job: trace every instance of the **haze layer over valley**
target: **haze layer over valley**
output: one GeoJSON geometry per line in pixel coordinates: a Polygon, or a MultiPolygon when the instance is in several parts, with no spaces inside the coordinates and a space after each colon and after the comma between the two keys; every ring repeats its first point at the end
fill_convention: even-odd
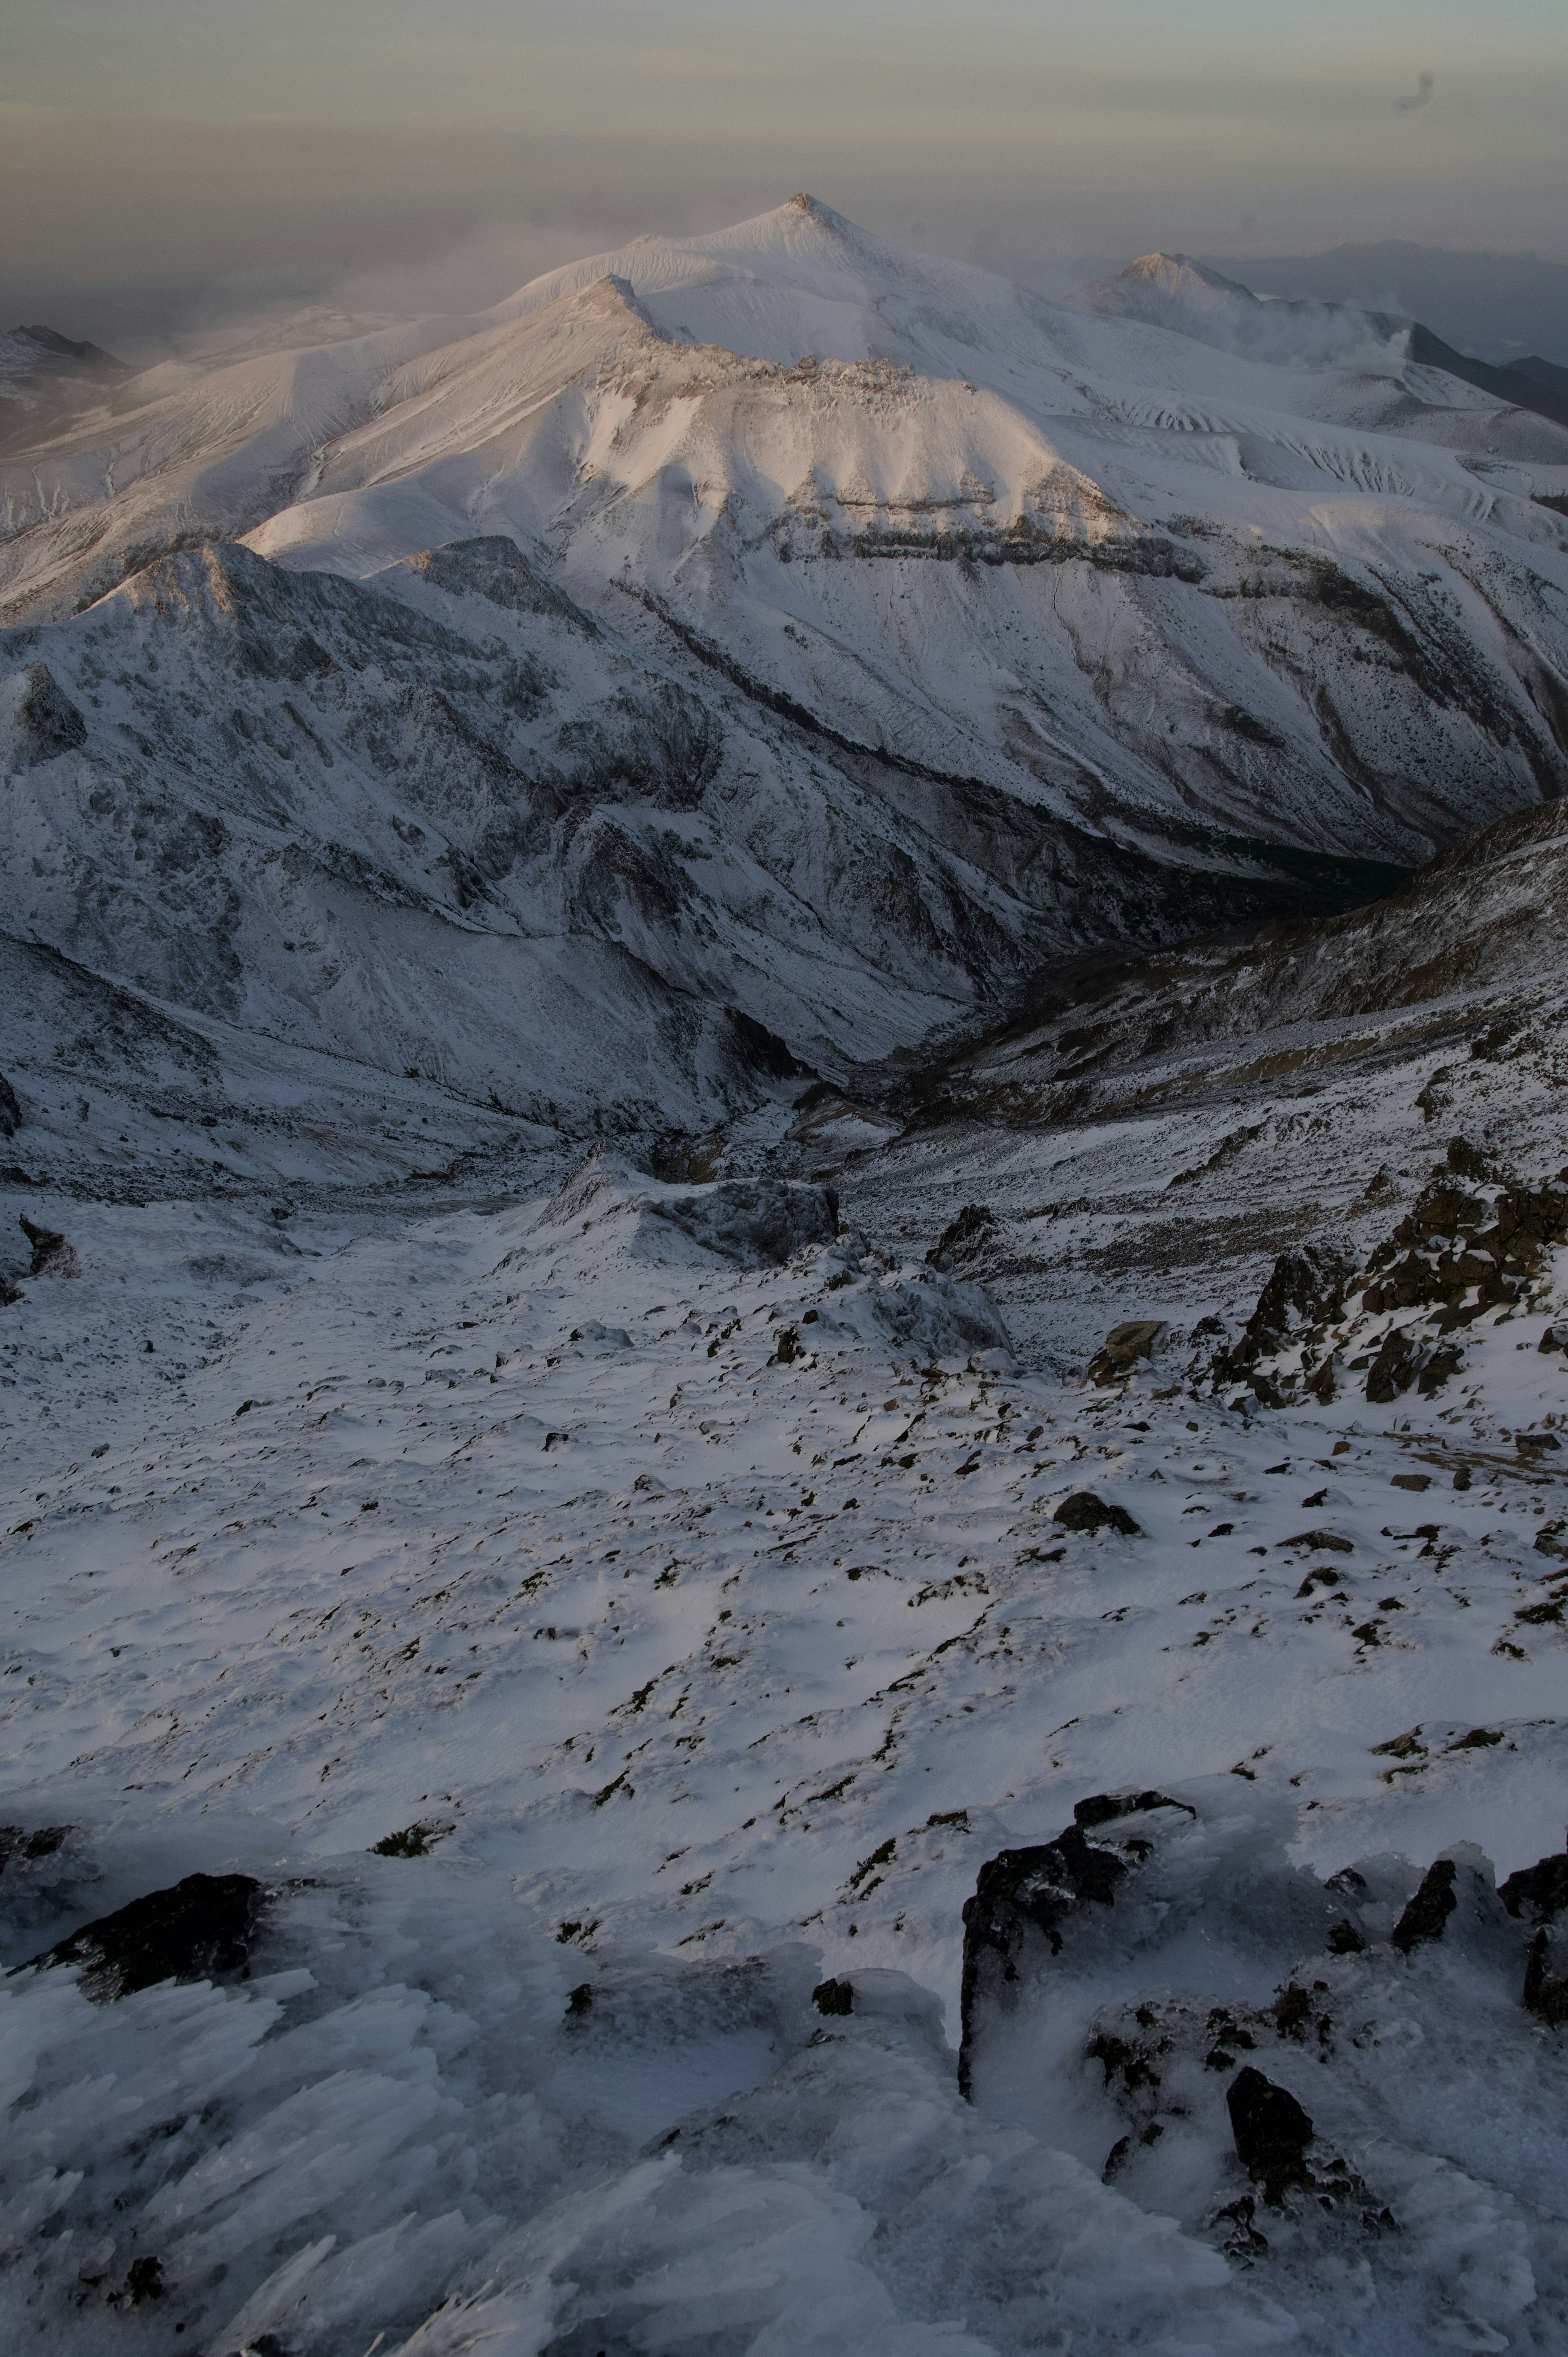
{"type": "Polygon", "coordinates": [[[635,240],[464,319],[306,319],[143,375],[35,329],[0,349],[0,1423],[4,1427],[0,2308],[18,2349],[605,2357],[1560,2349],[1568,2321],[1564,1369],[1567,1365],[1568,425],[1434,363],[1423,329],[1352,305],[1273,302],[1160,253],[1059,307],[983,271],[889,246],[806,196],[716,236],[635,240]]]}

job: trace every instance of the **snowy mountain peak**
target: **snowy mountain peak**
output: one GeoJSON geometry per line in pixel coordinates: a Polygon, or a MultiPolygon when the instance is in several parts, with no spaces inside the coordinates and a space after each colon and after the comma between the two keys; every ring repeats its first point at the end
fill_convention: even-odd
{"type": "MultiPolygon", "coordinates": [[[[1116,278],[1100,284],[1108,296],[1114,289],[1124,288],[1129,296],[1147,289],[1189,299],[1202,291],[1254,305],[1259,299],[1251,290],[1183,253],[1156,251],[1134,259],[1116,278]]],[[[1095,307],[1112,308],[1109,301],[1095,307]]]]}

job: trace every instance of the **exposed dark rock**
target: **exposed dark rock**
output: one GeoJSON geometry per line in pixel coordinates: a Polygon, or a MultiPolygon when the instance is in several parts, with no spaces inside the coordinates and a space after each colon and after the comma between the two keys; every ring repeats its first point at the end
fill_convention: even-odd
{"type": "Polygon", "coordinates": [[[452,1823],[425,1820],[388,1835],[371,1846],[372,1854],[398,1857],[409,1857],[425,1855],[446,1834],[452,1830],[452,1823]]]}
{"type": "MultiPolygon", "coordinates": [[[[1122,1841],[1115,1848],[1088,1841],[1081,1823],[1075,1823],[1050,1843],[1002,1852],[981,1867],[974,1894],[963,1908],[964,1943],[961,1999],[960,2086],[966,2096],[971,2093],[974,2047],[983,2011],[990,2005],[1015,2001],[1033,1964],[1044,1965],[1062,1950],[1062,1926],[1090,1907],[1112,1907],[1118,1886],[1154,1846],[1146,1840],[1122,1841]]],[[[1093,1824],[1132,1815],[1149,1808],[1180,1806],[1155,1792],[1118,1798],[1095,1796],[1083,1804],[1093,1824]]]]}
{"type": "Polygon", "coordinates": [[[83,716],[65,694],[41,660],[0,680],[0,776],[27,770],[83,744],[88,732],[83,716]]]}
{"type": "Polygon", "coordinates": [[[781,1364],[792,1364],[801,1354],[801,1346],[799,1329],[791,1326],[780,1328],[772,1357],[772,1362],[781,1364]]]}
{"type": "Polygon", "coordinates": [[[738,1061],[746,1070],[774,1080],[784,1080],[807,1076],[813,1068],[796,1058],[783,1039],[745,1011],[732,1006],[725,1010],[731,1027],[738,1061]]]}
{"type": "Polygon", "coordinates": [[[63,1234],[50,1231],[32,1222],[25,1214],[20,1216],[20,1224],[31,1247],[32,1256],[29,1275],[35,1277],[46,1275],[74,1276],[81,1275],[81,1263],[74,1249],[63,1234]]]}
{"type": "Polygon", "coordinates": [[[169,1979],[183,1982],[244,1973],[263,1900],[263,1887],[251,1876],[233,1874],[216,1877],[197,1873],[168,1889],[147,1894],[112,1914],[86,1925],[16,1970],[39,1970],[58,1965],[80,1965],[81,1992],[94,2003],[105,2004],[169,1979]]]}
{"type": "Polygon", "coordinates": [[[55,1854],[73,1828],[68,1824],[38,1827],[29,1832],[20,1827],[0,1825],[0,1876],[12,1861],[32,1862],[55,1854]]]}
{"type": "Polygon", "coordinates": [[[0,1071],[0,1136],[10,1138],[22,1125],[23,1117],[19,1102],[12,1084],[4,1073],[0,1071]]]}
{"type": "Polygon", "coordinates": [[[1371,1404],[1388,1404],[1409,1389],[1415,1379],[1417,1368],[1414,1345],[1411,1337],[1402,1330],[1394,1330],[1387,1336],[1374,1358],[1366,1378],[1366,1396],[1371,1404]]]}
{"type": "Polygon", "coordinates": [[[1089,1831],[1101,1824],[1141,1813],[1165,1807],[1176,1808],[1190,1815],[1196,1815],[1190,1805],[1154,1789],[1113,1794],[1090,1795],[1074,1804],[1075,1825],[1081,1831],[1089,1831]]]}
{"type": "Polygon", "coordinates": [[[1318,1529],[1301,1533],[1283,1542],[1286,1546],[1306,1546],[1316,1551],[1326,1551],[1348,1554],[1354,1551],[1353,1542],[1335,1533],[1318,1529]]]}
{"type": "Polygon", "coordinates": [[[829,1978],[817,1986],[812,1991],[812,2000],[818,2011],[826,2017],[849,2016],[854,2012],[854,1984],[847,1979],[829,1978]]]}
{"type": "Polygon", "coordinates": [[[937,1244],[926,1254],[927,1264],[945,1272],[967,1261],[978,1258],[987,1249],[998,1224],[995,1214],[986,1206],[966,1204],[944,1230],[937,1244]]]}
{"type": "Polygon", "coordinates": [[[781,1265],[805,1245],[832,1242],[838,1231],[838,1197],[832,1188],[768,1178],[723,1180],[685,1197],[649,1200],[646,1220],[676,1228],[703,1247],[746,1268],[781,1265]]]}
{"type": "Polygon", "coordinates": [[[1341,1316],[1354,1265],[1350,1255],[1336,1244],[1315,1244],[1280,1254],[1238,1341],[1215,1362],[1216,1382],[1253,1381],[1252,1372],[1260,1361],[1273,1357],[1294,1341],[1314,1338],[1341,1316]]]}
{"type": "Polygon", "coordinates": [[[1551,1855],[1531,1867],[1516,1870],[1498,1888],[1498,1896],[1509,1914],[1538,1924],[1552,1921],[1568,1907],[1568,1852],[1551,1855]]]}
{"type": "Polygon", "coordinates": [[[1427,1871],[1413,1898],[1408,1903],[1391,1935],[1392,1944],[1408,1956],[1415,1946],[1441,1939],[1457,1903],[1455,1886],[1458,1876],[1455,1862],[1450,1858],[1438,1858],[1427,1871]]]}
{"type": "Polygon", "coordinates": [[[1155,1344],[1165,1325],[1162,1320],[1135,1320],[1120,1322],[1112,1330],[1088,1370],[1090,1380],[1100,1385],[1108,1384],[1129,1372],[1139,1359],[1151,1357],[1155,1344]]]}
{"type": "Polygon", "coordinates": [[[1524,2007],[1553,2029],[1568,2023],[1568,1980],[1550,1972],[1550,1933],[1542,1927],[1534,1933],[1529,1953],[1522,1997],[1524,2007]]]}
{"type": "Polygon", "coordinates": [[[1431,1397],[1464,1365],[1463,1354],[1455,1344],[1444,1344],[1432,1353],[1422,1365],[1417,1381],[1417,1390],[1423,1396],[1431,1397]]]}
{"type": "Polygon", "coordinates": [[[1074,1532],[1091,1532],[1108,1526],[1126,1535],[1140,1534],[1141,1527],[1123,1507],[1102,1501],[1091,1492],[1079,1491],[1071,1494],[1058,1506],[1052,1518],[1055,1523],[1074,1532]]]}
{"type": "MultiPolygon", "coordinates": [[[[166,2290],[162,2279],[162,2263],[156,2255],[146,2254],[131,2262],[122,2291],[109,2296],[109,2305],[115,2307],[128,2306],[134,2307],[162,2298],[166,2290]]],[[[261,2343],[256,2343],[256,2357],[284,2357],[281,2343],[274,2343],[273,2351],[264,2350],[261,2343]]]]}
{"type": "Polygon", "coordinates": [[[1277,2204],[1288,2185],[1308,2181],[1308,2173],[1305,2155],[1314,2133],[1312,2120],[1294,2096],[1251,2065],[1244,2067],[1227,2091],[1226,2098],[1237,2155],[1250,2173],[1262,2183],[1265,2200],[1277,2204]]]}
{"type": "Polygon", "coordinates": [[[1391,1237],[1370,1254],[1361,1306],[1372,1315],[1409,1308],[1437,1309],[1434,1322],[1439,1331],[1470,1322],[1488,1308],[1516,1301],[1549,1250],[1568,1238],[1568,1194],[1561,1185],[1490,1180],[1467,1186],[1445,1171],[1436,1176],[1391,1237]]]}
{"type": "Polygon", "coordinates": [[[1342,1918],[1332,1926],[1328,1935],[1327,1945],[1330,1952],[1337,1954],[1357,1953],[1365,1951],[1368,1942],[1348,1918],[1342,1918]]]}

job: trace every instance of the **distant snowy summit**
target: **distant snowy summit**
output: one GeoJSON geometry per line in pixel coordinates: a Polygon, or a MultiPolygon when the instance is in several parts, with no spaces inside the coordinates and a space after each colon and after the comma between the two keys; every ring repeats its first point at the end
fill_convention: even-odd
{"type": "Polygon", "coordinates": [[[1168,941],[1214,927],[1362,900],[1462,833],[1568,788],[1561,682],[1568,673],[1568,428],[1440,365],[1412,327],[1353,307],[1266,302],[1182,257],[1154,255],[1064,307],[981,269],[895,246],[803,195],[755,220],[689,240],[649,237],[545,274],[481,316],[397,321],[327,316],[109,382],[0,457],[1,759],[14,780],[0,848],[20,941],[180,1015],[430,1080],[533,1119],[700,1122],[804,1065],[829,1076],[993,1017],[1052,960],[1114,940],[1168,941]]]}

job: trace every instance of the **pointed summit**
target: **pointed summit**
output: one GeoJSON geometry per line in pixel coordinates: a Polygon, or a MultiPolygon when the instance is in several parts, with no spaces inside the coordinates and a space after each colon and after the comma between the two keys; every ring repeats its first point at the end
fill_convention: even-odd
{"type": "Polygon", "coordinates": [[[1261,307],[1259,299],[1248,287],[1227,278],[1185,254],[1155,251],[1137,258],[1117,275],[1099,282],[1079,293],[1068,307],[1112,316],[1135,317],[1155,325],[1181,327],[1193,312],[1261,307]]]}

